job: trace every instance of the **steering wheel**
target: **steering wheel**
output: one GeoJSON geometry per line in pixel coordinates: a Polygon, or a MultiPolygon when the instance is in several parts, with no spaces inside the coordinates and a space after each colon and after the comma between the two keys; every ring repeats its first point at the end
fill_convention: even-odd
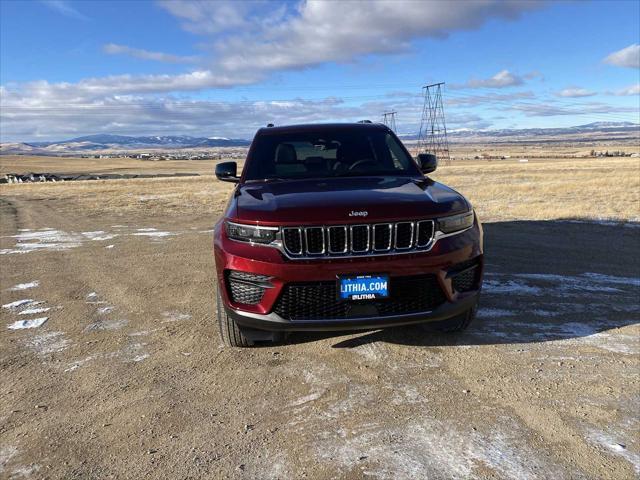
{"type": "Polygon", "coordinates": [[[375,166],[377,165],[377,162],[371,159],[362,159],[353,163],[348,169],[350,171],[354,170],[357,167],[368,164],[375,166]]]}

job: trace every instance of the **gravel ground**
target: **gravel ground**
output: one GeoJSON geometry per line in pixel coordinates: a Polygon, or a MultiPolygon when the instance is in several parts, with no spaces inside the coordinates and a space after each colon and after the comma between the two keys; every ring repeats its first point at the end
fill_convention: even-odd
{"type": "Polygon", "coordinates": [[[455,335],[432,334],[417,327],[348,334],[294,334],[286,344],[247,350],[222,348],[214,322],[212,235],[213,216],[193,215],[146,218],[144,209],[128,216],[62,215],[72,206],[42,195],[33,198],[4,196],[0,203],[0,372],[0,478],[239,478],[264,479],[453,478],[628,479],[640,477],[639,398],[640,229],[633,225],[545,221],[485,223],[487,274],[478,320],[467,333],[455,335]]]}

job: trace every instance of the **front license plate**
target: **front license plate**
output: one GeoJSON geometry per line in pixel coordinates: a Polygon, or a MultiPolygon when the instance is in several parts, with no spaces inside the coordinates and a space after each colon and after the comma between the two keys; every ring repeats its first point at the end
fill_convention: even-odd
{"type": "Polygon", "coordinates": [[[339,299],[346,300],[370,300],[382,298],[387,298],[389,295],[389,276],[382,274],[373,274],[369,275],[347,275],[338,277],[338,291],[339,299]]]}

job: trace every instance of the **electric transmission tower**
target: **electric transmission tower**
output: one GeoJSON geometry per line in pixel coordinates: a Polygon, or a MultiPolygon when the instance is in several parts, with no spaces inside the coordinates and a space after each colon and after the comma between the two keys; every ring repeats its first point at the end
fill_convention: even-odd
{"type": "Polygon", "coordinates": [[[390,128],[393,132],[396,132],[396,117],[397,111],[392,111],[394,112],[387,112],[383,113],[383,124],[390,128]]]}
{"type": "Polygon", "coordinates": [[[424,103],[420,129],[418,146],[420,151],[435,154],[440,161],[444,161],[447,166],[450,162],[450,156],[442,97],[442,89],[444,82],[423,86],[424,96],[424,103]]]}

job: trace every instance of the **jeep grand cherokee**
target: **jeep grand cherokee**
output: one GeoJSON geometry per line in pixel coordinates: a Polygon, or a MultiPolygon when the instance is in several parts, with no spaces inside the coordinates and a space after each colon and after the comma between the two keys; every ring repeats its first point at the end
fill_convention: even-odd
{"type": "Polygon", "coordinates": [[[243,348],[257,341],[277,340],[288,331],[373,329],[432,321],[441,330],[455,331],[465,329],[475,317],[481,286],[483,265],[483,230],[469,202],[456,191],[425,176],[436,169],[436,156],[422,153],[415,161],[397,136],[384,125],[367,123],[271,127],[258,130],[251,145],[240,177],[234,161],[217,164],[216,178],[237,183],[222,219],[215,225],[214,244],[217,278],[217,319],[224,344],[243,348]]]}

